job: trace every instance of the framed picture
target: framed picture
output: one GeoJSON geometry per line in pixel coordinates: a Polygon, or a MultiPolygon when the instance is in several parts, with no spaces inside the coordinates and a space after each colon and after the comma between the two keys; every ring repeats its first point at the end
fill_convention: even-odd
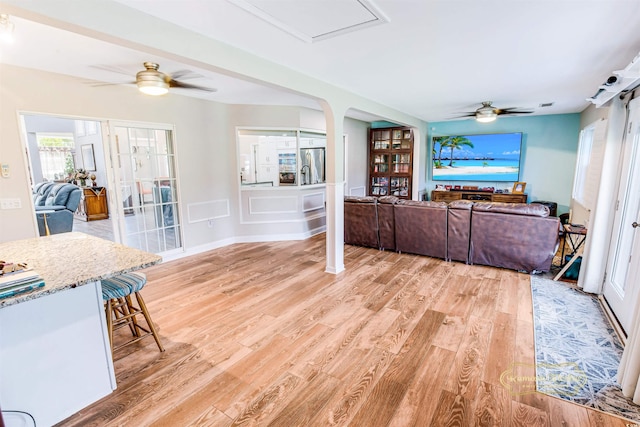
{"type": "Polygon", "coordinates": [[[515,194],[523,194],[526,186],[526,182],[515,182],[513,186],[512,193],[515,194]]]}
{"type": "Polygon", "coordinates": [[[96,171],[95,159],[94,155],[93,144],[86,144],[81,146],[81,153],[83,162],[83,166],[86,171],[96,171]]]}

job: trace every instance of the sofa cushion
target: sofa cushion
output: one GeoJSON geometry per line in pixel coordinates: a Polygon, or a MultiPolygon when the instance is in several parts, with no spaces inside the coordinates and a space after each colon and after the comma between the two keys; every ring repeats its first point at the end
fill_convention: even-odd
{"type": "Polygon", "coordinates": [[[55,184],[54,182],[42,182],[35,185],[33,191],[33,200],[35,206],[43,206],[45,203],[48,195],[51,190],[55,184]]]}
{"type": "Polygon", "coordinates": [[[378,199],[377,209],[378,219],[379,243],[380,249],[387,250],[396,250],[395,237],[395,229],[394,204],[398,203],[401,199],[395,196],[383,196],[378,199]]]}
{"type": "Polygon", "coordinates": [[[67,183],[63,183],[57,184],[50,190],[44,205],[47,206],[64,205],[69,210],[74,211],[77,209],[81,196],[81,191],[79,187],[75,185],[67,183]]]}
{"type": "Polygon", "coordinates": [[[471,224],[471,215],[474,202],[466,200],[459,200],[449,203],[447,223],[447,260],[453,260],[468,263],[469,259],[470,236],[471,224]]]}
{"type": "Polygon", "coordinates": [[[441,202],[403,200],[394,205],[394,210],[396,237],[396,251],[430,256],[445,259],[447,255],[447,203],[441,202]]]}
{"type": "Polygon", "coordinates": [[[345,196],[344,203],[344,243],[375,248],[379,248],[377,206],[377,198],[368,196],[361,197],[353,196],[345,196]]]}
{"type": "Polygon", "coordinates": [[[540,204],[509,203],[504,203],[494,202],[492,203],[477,203],[473,205],[473,210],[480,212],[488,212],[501,213],[515,215],[521,215],[543,217],[549,217],[549,211],[548,207],[540,204]]]}
{"type": "Polygon", "coordinates": [[[413,206],[421,208],[431,208],[446,209],[448,206],[448,204],[444,202],[422,201],[408,200],[401,200],[397,203],[407,206],[413,206]]]}
{"type": "Polygon", "coordinates": [[[532,208],[533,215],[524,214],[530,211],[526,204],[520,207],[507,207],[499,209],[483,209],[487,203],[478,203],[473,206],[471,218],[470,263],[507,268],[530,273],[535,272],[549,271],[558,243],[559,218],[548,216],[548,208],[544,205],[544,212],[532,208]]]}
{"type": "Polygon", "coordinates": [[[375,203],[377,202],[377,198],[372,196],[345,196],[344,199],[345,202],[354,203],[375,203]]]}
{"type": "Polygon", "coordinates": [[[475,203],[473,201],[467,200],[456,200],[449,203],[448,207],[451,209],[471,210],[475,203]]]}

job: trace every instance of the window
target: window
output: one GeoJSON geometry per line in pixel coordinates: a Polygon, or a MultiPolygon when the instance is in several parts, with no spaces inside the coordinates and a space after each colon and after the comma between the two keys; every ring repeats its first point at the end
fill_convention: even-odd
{"type": "Polygon", "coordinates": [[[598,191],[598,184],[600,180],[605,143],[606,121],[601,120],[587,126],[581,131],[576,163],[576,167],[573,191],[573,200],[587,209],[592,209],[596,199],[598,191]]]}
{"type": "Polygon", "coordinates": [[[37,134],[36,136],[41,167],[43,178],[49,181],[59,180],[63,179],[73,172],[75,168],[74,158],[73,158],[75,143],[72,135],[65,135],[37,134]]]}
{"type": "Polygon", "coordinates": [[[241,185],[253,188],[258,187],[268,187],[299,186],[321,184],[326,183],[326,133],[290,129],[276,130],[246,129],[238,129],[238,154],[241,185]]]}

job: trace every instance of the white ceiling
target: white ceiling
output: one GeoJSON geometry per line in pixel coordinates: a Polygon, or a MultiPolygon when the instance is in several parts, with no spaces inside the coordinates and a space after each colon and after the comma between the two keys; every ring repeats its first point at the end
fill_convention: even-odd
{"type": "MultiPolygon", "coordinates": [[[[640,2],[635,0],[380,0],[362,2],[350,0],[116,0],[120,3],[223,42],[427,121],[448,120],[463,112],[476,110],[482,101],[493,101],[495,106],[534,109],[536,115],[580,112],[588,106],[587,100],[615,70],[623,69],[640,51],[640,2]],[[315,36],[325,30],[352,26],[349,9],[355,3],[372,6],[390,22],[354,28],[331,37],[305,41],[277,23],[309,22],[294,29],[315,36]],[[249,3],[264,13],[257,16],[238,6],[239,2],[249,3]],[[539,104],[549,102],[554,106],[540,109],[539,104]]],[[[129,49],[14,17],[16,43],[0,52],[0,62],[76,76],[82,79],[116,83],[131,82],[144,61],[157,61],[165,72],[189,69],[200,75],[185,82],[219,89],[214,93],[179,90],[174,92],[226,103],[319,106],[315,100],[286,91],[187,66],[160,56],[129,49]]]]}

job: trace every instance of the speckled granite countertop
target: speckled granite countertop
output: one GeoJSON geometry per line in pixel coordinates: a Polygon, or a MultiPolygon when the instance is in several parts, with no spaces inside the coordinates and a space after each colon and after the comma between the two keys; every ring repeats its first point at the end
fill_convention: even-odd
{"type": "Polygon", "coordinates": [[[78,232],[69,232],[43,237],[0,243],[0,259],[9,262],[26,262],[28,266],[39,273],[45,281],[45,286],[31,292],[0,300],[0,308],[48,295],[65,289],[74,288],[98,280],[147,267],[161,262],[162,258],[157,255],[78,232]]]}

